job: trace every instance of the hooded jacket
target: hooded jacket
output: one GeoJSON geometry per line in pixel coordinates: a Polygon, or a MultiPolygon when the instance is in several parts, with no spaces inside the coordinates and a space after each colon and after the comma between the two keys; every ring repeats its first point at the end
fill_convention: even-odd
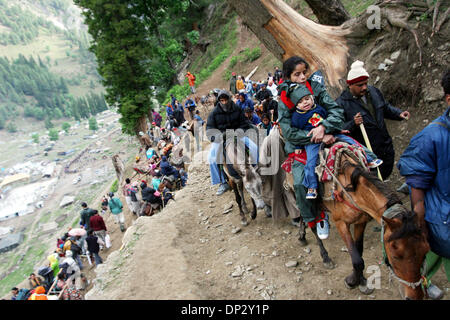
{"type": "Polygon", "coordinates": [[[236,130],[237,129],[241,129],[245,131],[251,127],[249,120],[245,116],[244,111],[233,102],[230,95],[227,91],[223,90],[218,93],[218,100],[222,95],[226,95],[228,98],[228,105],[229,107],[227,111],[220,105],[220,102],[217,102],[214,108],[211,112],[208,117],[206,126],[208,138],[213,142],[210,132],[208,135],[208,131],[212,129],[216,129],[224,133],[228,129],[236,130]]]}
{"type": "Polygon", "coordinates": [[[252,100],[248,98],[247,94],[245,93],[239,93],[241,94],[239,95],[244,97],[244,102],[240,102],[242,101],[239,99],[237,100],[236,105],[240,107],[241,109],[245,110],[247,107],[251,109],[253,113],[254,109],[254,104],[252,100]]]}

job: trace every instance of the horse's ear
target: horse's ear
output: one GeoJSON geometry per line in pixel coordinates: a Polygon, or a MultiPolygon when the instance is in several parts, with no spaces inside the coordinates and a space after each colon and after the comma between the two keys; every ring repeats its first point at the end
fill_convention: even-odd
{"type": "Polygon", "coordinates": [[[393,219],[387,218],[383,216],[382,218],[383,220],[391,231],[394,230],[398,229],[401,226],[402,222],[396,219],[393,219]]]}

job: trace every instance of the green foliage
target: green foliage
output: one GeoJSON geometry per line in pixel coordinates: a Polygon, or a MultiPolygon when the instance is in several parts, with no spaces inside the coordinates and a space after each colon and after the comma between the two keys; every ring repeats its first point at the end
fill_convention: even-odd
{"type": "Polygon", "coordinates": [[[98,125],[95,117],[91,117],[89,120],[89,130],[95,131],[98,130],[98,125]]]}
{"type": "Polygon", "coordinates": [[[33,135],[31,136],[34,143],[38,144],[39,142],[39,134],[37,133],[33,133],[35,134],[31,134],[33,135]]]}
{"type": "Polygon", "coordinates": [[[49,138],[51,141],[55,141],[59,139],[59,134],[57,129],[55,128],[53,128],[49,130],[49,135],[48,133],[49,138]]]}
{"type": "Polygon", "coordinates": [[[66,122],[62,123],[62,129],[67,133],[68,133],[71,126],[70,123],[66,122]]]}
{"type": "Polygon", "coordinates": [[[118,190],[118,180],[116,179],[112,185],[110,189],[110,192],[116,193],[118,190]]]}
{"type": "Polygon", "coordinates": [[[120,120],[123,132],[129,134],[137,134],[139,119],[147,115],[153,94],[152,87],[156,87],[158,96],[162,98],[176,80],[176,70],[179,63],[184,59],[183,42],[187,36],[194,41],[198,40],[196,32],[192,32],[192,24],[202,18],[203,10],[212,2],[211,0],[191,1],[168,0],[164,1],[150,0],[134,0],[130,1],[112,0],[74,0],[74,3],[82,8],[86,23],[93,40],[90,50],[96,54],[99,67],[98,72],[103,78],[103,84],[107,90],[106,99],[110,105],[118,105],[118,111],[122,116],[120,120]]]}
{"type": "Polygon", "coordinates": [[[233,68],[239,61],[239,57],[238,56],[234,56],[230,59],[229,68],[233,68]]]}
{"type": "Polygon", "coordinates": [[[12,61],[6,58],[0,57],[0,112],[4,121],[8,120],[20,115],[19,110],[17,106],[24,106],[23,113],[24,117],[32,117],[38,120],[51,119],[59,119],[63,117],[86,118],[108,109],[103,95],[95,94],[91,92],[83,99],[74,100],[70,95],[67,83],[65,79],[50,72],[39,57],[37,63],[33,57],[27,58],[20,53],[18,58],[12,61]],[[35,99],[31,100],[24,97],[31,97],[35,99]]]}
{"type": "Polygon", "coordinates": [[[196,45],[198,42],[200,35],[198,31],[196,30],[190,31],[192,32],[187,33],[187,37],[192,44],[192,45],[196,45]]]}
{"type": "Polygon", "coordinates": [[[256,60],[260,57],[262,53],[260,47],[257,47],[251,50],[247,53],[246,52],[246,57],[248,61],[252,62],[256,60]]]}
{"type": "Polygon", "coordinates": [[[16,122],[10,121],[6,126],[6,128],[8,132],[13,133],[17,132],[17,127],[15,123],[16,122]]]}
{"type": "Polygon", "coordinates": [[[45,127],[46,129],[50,129],[54,127],[54,125],[51,121],[51,119],[47,117],[45,120],[45,127]]]}

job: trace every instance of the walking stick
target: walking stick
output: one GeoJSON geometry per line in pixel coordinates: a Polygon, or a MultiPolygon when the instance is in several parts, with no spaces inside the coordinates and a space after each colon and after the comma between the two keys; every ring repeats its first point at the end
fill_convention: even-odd
{"type": "MultiPolygon", "coordinates": [[[[373,152],[369,139],[367,134],[363,123],[362,123],[359,125],[365,142],[368,149],[373,152]]],[[[379,168],[377,166],[377,173],[380,180],[383,181],[379,168]]]]}

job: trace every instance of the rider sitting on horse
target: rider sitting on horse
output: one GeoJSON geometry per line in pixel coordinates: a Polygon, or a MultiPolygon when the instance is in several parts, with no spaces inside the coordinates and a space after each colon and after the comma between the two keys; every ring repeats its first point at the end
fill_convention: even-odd
{"type": "MultiPolygon", "coordinates": [[[[222,138],[224,136],[227,129],[237,130],[238,129],[247,130],[251,128],[251,124],[245,116],[243,110],[232,101],[230,93],[224,90],[221,90],[218,95],[218,100],[213,110],[209,115],[207,120],[206,133],[211,142],[212,142],[208,159],[210,166],[212,185],[221,184],[217,194],[219,195],[226,191],[229,187],[226,181],[223,171],[219,168],[218,164],[223,164],[222,147],[222,138]]],[[[241,140],[249,148],[250,156],[255,164],[258,158],[258,149],[256,144],[247,137],[242,137],[241,140]]]]}
{"type": "MultiPolygon", "coordinates": [[[[327,118],[328,114],[325,108],[315,103],[313,96],[307,87],[302,84],[296,84],[289,89],[293,90],[289,96],[291,100],[296,106],[295,111],[292,116],[291,125],[296,128],[308,131],[318,126],[327,118]]],[[[308,188],[306,199],[313,199],[317,198],[318,181],[315,172],[315,168],[319,153],[320,143],[312,143],[304,146],[296,145],[295,153],[298,154],[306,150],[307,158],[307,162],[305,168],[305,173],[303,181],[303,185],[308,188]]],[[[365,150],[370,168],[374,168],[380,165],[382,161],[376,158],[375,154],[366,148],[365,150]]],[[[349,137],[342,134],[334,134],[334,137],[338,138],[343,141],[352,145],[359,145],[356,141],[349,137]]]]}

